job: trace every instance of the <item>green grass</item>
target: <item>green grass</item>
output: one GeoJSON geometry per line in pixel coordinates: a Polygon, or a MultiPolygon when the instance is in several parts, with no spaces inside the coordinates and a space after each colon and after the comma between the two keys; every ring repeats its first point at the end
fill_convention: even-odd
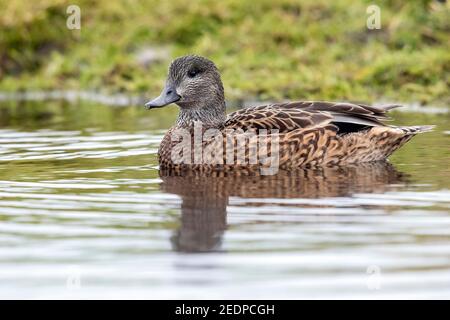
{"type": "Polygon", "coordinates": [[[450,103],[450,4],[442,4],[436,1],[376,1],[381,9],[382,30],[367,30],[366,25],[366,9],[373,1],[284,0],[278,1],[269,0],[251,1],[236,0],[166,1],[87,1],[40,0],[32,3],[0,0],[0,91],[47,89],[83,89],[116,92],[155,94],[161,89],[169,63],[174,57],[190,53],[204,55],[214,60],[221,69],[228,99],[313,99],[371,101],[383,99],[396,101],[446,104],[450,103]],[[140,65],[135,56],[145,47],[167,48],[170,52],[165,58],[147,66],[140,65]],[[75,3],[81,7],[81,30],[67,30],[66,25],[66,7],[75,3]]]}

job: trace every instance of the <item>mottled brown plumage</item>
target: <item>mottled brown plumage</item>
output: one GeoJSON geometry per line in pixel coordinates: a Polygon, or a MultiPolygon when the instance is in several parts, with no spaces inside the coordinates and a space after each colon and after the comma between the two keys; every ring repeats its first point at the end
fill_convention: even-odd
{"type": "Polygon", "coordinates": [[[173,102],[177,103],[181,109],[176,125],[169,130],[163,139],[158,153],[161,168],[176,168],[180,170],[192,170],[207,171],[222,170],[227,171],[239,169],[251,170],[270,165],[263,160],[260,145],[266,145],[266,155],[273,156],[273,152],[278,151],[278,168],[286,169],[304,167],[343,165],[354,163],[383,160],[418,133],[429,131],[432,126],[398,127],[385,125],[383,121],[388,120],[387,112],[398,105],[377,106],[349,103],[337,103],[318,101],[305,101],[273,104],[246,108],[232,113],[225,118],[225,105],[223,88],[218,71],[212,62],[202,57],[194,56],[185,56],[175,60],[170,67],[166,87],[160,97],[147,104],[150,108],[163,106],[173,102]],[[222,135],[203,139],[201,145],[200,157],[195,155],[194,140],[194,129],[197,124],[202,124],[200,133],[205,134],[208,129],[215,129],[222,135]],[[181,128],[191,136],[191,152],[188,156],[177,149],[178,140],[174,141],[173,137],[181,128]],[[228,162],[226,151],[231,147],[235,154],[233,160],[228,162]],[[248,138],[242,146],[236,142],[244,138],[248,138]],[[261,130],[268,130],[268,135],[260,135],[261,130]],[[255,132],[259,134],[256,139],[251,135],[255,132]],[[244,161],[238,162],[238,153],[244,161]],[[272,150],[277,145],[279,150],[272,150]],[[257,163],[252,162],[256,156],[257,163]]]}

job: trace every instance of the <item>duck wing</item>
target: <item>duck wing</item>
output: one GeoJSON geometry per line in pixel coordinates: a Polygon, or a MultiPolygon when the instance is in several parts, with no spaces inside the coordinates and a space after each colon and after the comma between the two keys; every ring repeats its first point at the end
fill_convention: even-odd
{"type": "Polygon", "coordinates": [[[381,121],[389,119],[386,113],[391,109],[398,107],[400,105],[370,106],[362,104],[346,103],[337,103],[322,101],[300,101],[296,102],[281,103],[245,108],[229,114],[224,127],[230,128],[253,129],[277,129],[281,132],[286,132],[301,128],[321,126],[332,123],[338,128],[340,133],[345,133],[358,131],[364,128],[378,126],[385,126],[381,121]]]}

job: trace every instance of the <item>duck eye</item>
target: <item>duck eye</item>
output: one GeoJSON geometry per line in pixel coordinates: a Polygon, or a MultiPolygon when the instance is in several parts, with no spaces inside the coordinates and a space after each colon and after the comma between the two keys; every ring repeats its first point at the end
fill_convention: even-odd
{"type": "Polygon", "coordinates": [[[188,72],[188,77],[190,78],[194,78],[199,72],[198,70],[194,69],[190,70],[188,72]]]}

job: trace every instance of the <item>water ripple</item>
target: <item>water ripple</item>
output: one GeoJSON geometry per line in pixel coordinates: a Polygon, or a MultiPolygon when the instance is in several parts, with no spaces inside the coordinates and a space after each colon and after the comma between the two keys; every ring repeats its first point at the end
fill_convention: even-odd
{"type": "MultiPolygon", "coordinates": [[[[233,176],[217,177],[168,175],[158,171],[156,152],[164,131],[97,129],[67,130],[38,129],[33,131],[0,129],[0,297],[51,298],[206,298],[240,298],[322,298],[450,298],[450,192],[446,183],[449,172],[442,168],[443,185],[427,177],[437,173],[414,176],[428,167],[416,163],[401,166],[405,173],[388,164],[349,167],[345,169],[301,170],[297,172],[281,172],[275,176],[233,176]],[[71,289],[68,280],[80,276],[81,288],[71,289]],[[380,271],[373,277],[372,269],[380,271]]],[[[419,151],[424,164],[433,160],[427,157],[426,146],[419,151]]],[[[406,156],[397,162],[408,162],[406,156]]]]}

